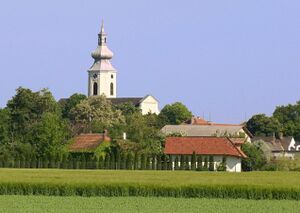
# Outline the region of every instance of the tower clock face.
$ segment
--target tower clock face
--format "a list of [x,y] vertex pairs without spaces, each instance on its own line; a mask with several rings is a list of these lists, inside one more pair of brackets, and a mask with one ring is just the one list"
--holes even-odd
[[94,74],[93,77],[95,79],[97,79],[98,75],[97,77],[97,74]]

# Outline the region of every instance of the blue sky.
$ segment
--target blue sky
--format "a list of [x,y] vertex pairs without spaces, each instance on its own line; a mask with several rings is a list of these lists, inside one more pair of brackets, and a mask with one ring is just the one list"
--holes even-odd
[[180,101],[187,105],[195,115],[204,116],[218,122],[238,123],[256,113],[271,114],[276,106],[295,102],[300,99],[300,1],[265,0],[261,1],[226,1],[222,0],[216,1],[163,1],[159,0],[111,1],[90,0],[86,1],[57,1],[10,0],[0,2],[0,92],[0,107],[4,107],[6,103],[15,93],[15,89],[20,86],[36,90],[43,88],[49,88],[57,99],[67,97],[76,92],[87,94],[87,70],[93,62],[90,54],[97,44],[97,39],[102,17],[105,23],[105,29],[108,34],[108,45],[115,55],[112,62],[118,71],[118,96],[143,96],[150,93],[159,99],[161,108],[168,103]]

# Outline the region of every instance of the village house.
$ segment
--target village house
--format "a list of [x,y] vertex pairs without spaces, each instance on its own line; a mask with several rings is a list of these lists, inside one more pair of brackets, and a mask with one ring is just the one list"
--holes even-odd
[[[226,171],[233,172],[242,172],[241,163],[242,158],[247,158],[247,157],[240,148],[240,147],[244,140],[237,140],[233,141],[226,137],[190,137],[185,136],[183,137],[167,137],[165,145],[164,153],[171,156],[172,168],[173,170],[175,163],[175,159],[180,156],[184,155],[188,156],[189,165],[191,165],[191,155],[194,153],[203,157],[207,157],[212,156],[213,160],[214,169],[215,171],[222,162],[223,158],[227,159],[226,160]],[[202,166],[205,164],[202,162]]]
[[103,132],[105,133],[93,133],[81,134],[77,136],[74,137],[72,142],[69,146],[69,152],[74,153],[85,152],[89,153],[88,152],[92,153],[93,152],[104,142],[110,142],[111,140],[111,138],[107,135],[107,131]]
[[252,138],[252,142],[254,143],[258,143],[260,142],[264,144],[262,144],[262,148],[268,160],[272,159],[273,158],[285,157],[290,159],[294,159],[296,155],[300,155],[300,143],[295,141],[295,140],[292,136],[285,137],[281,135],[277,138],[275,136],[263,137],[257,136]]
[[251,137],[253,137],[252,135],[247,129],[244,125],[236,124],[224,124],[214,123],[210,122],[198,117],[193,117],[193,118],[179,125],[168,125],[164,126],[161,130],[165,135],[170,135],[179,134],[183,136],[197,136],[201,137],[206,136],[226,137],[235,138],[244,138],[246,142],[251,142]]

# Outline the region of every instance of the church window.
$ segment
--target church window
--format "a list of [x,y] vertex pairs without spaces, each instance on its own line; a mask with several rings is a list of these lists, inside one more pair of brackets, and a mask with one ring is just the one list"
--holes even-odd
[[98,95],[98,84],[95,82],[93,85],[93,95]]
[[111,75],[111,79],[113,79],[113,77],[115,76]]
[[112,82],[110,85],[110,95],[113,96],[114,94],[114,86]]

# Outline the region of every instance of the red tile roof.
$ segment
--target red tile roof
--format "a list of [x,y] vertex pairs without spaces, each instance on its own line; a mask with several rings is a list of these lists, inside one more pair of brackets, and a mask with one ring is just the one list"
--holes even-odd
[[92,151],[96,149],[103,141],[110,141],[111,139],[107,136],[104,134],[80,134],[74,138],[74,142],[69,146],[69,150],[72,152],[85,151]]
[[198,125],[203,125],[218,126],[243,126],[240,124],[228,124],[214,123],[210,121],[208,121],[200,117],[192,117],[192,118],[184,122],[183,124]]
[[217,155],[234,156],[243,158],[248,157],[238,148],[237,148],[229,138],[219,137],[167,137],[166,140],[164,152],[166,154],[193,154],[194,151],[196,155],[197,154],[206,155]]

